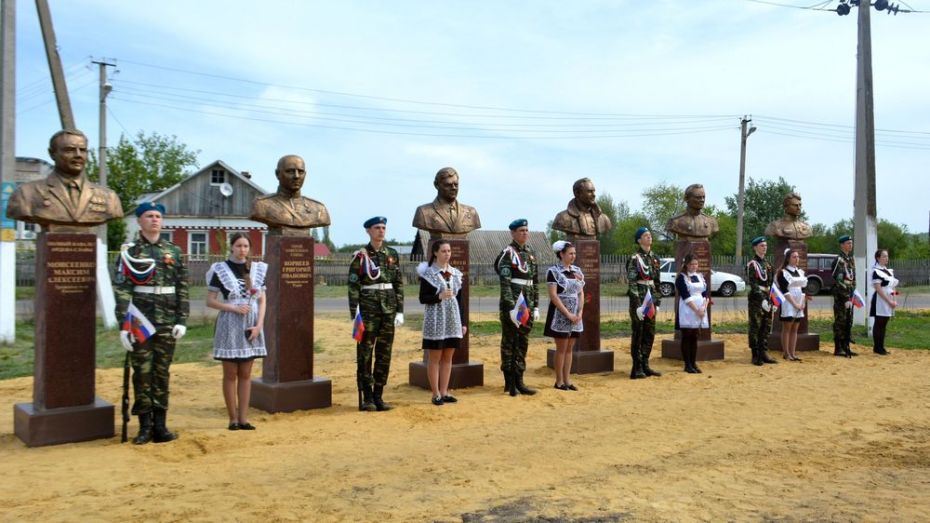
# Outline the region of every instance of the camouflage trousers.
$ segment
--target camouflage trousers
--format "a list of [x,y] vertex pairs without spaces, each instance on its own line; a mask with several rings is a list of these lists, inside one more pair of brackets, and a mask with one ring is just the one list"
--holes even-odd
[[768,350],[768,338],[771,332],[772,326],[772,314],[771,310],[767,312],[762,308],[762,301],[756,301],[750,300],[748,310],[749,321],[748,326],[748,334],[749,346],[752,351],[758,350],[764,352]]
[[526,368],[526,356],[528,349],[528,338],[533,326],[533,321],[531,318],[526,326],[518,328],[516,327],[510,317],[510,311],[502,311],[500,314],[500,320],[502,328],[502,334],[500,350],[501,354],[501,370],[506,374],[510,372],[514,372],[523,373]]
[[853,307],[847,307],[846,305],[849,301],[848,297],[835,294],[833,307],[834,317],[833,328],[834,340],[838,342],[848,343],[851,337],[851,331],[853,319]]
[[629,313],[631,318],[632,325],[631,348],[631,354],[635,361],[639,356],[647,361],[651,353],[655,335],[655,318],[644,317],[641,321],[636,313],[636,309],[640,306],[640,302],[635,305],[631,302]]
[[176,341],[171,334],[172,326],[156,326],[156,333],[143,344],[135,343],[130,359],[133,370],[132,380],[134,393],[134,403],[132,407],[132,414],[137,415],[150,412],[154,409],[168,410],[169,400],[169,368],[173,359]]
[[357,379],[359,390],[376,386],[384,387],[387,382],[391,363],[392,347],[395,331],[394,321],[395,314],[375,314],[363,319],[365,330],[362,342],[357,344]]

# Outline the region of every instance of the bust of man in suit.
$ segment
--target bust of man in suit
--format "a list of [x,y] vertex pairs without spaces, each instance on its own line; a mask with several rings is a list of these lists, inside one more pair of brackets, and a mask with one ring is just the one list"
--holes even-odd
[[66,129],[57,132],[50,138],[49,153],[54,162],[54,170],[45,179],[20,184],[12,195],[8,203],[7,217],[41,225],[44,230],[52,232],[87,232],[88,228],[102,224],[112,219],[124,217],[122,206],[116,192],[87,180],[84,171],[87,160],[88,141],[84,133],[75,129]]
[[276,193],[256,198],[253,202],[250,219],[269,225],[270,232],[298,235],[305,234],[306,229],[331,225],[331,220],[327,208],[323,203],[313,199],[301,196],[300,192],[306,177],[305,161],[298,155],[285,155],[279,159],[275,173],[279,183]]
[[666,225],[666,230],[674,234],[681,240],[692,240],[707,239],[719,231],[719,225],[716,218],[703,213],[706,196],[704,186],[700,184],[692,184],[685,189],[684,199],[687,206],[685,212],[669,219]]
[[801,220],[801,196],[795,192],[790,192],[783,200],[784,215],[781,219],[771,222],[766,228],[765,235],[783,239],[798,240],[802,240],[808,238],[813,234],[811,226]]
[[612,225],[608,216],[603,214],[596,200],[595,188],[593,182],[588,178],[581,178],[573,184],[574,198],[567,204],[567,209],[557,214],[552,225],[552,229],[564,232],[569,239],[596,239],[599,234],[609,231]]
[[437,197],[433,202],[422,205],[416,209],[412,225],[416,228],[429,231],[431,239],[464,239],[468,233],[481,227],[480,219],[476,208],[459,203],[457,199],[459,187],[459,175],[453,167],[444,167],[438,171],[434,179],[434,186],[437,190]]

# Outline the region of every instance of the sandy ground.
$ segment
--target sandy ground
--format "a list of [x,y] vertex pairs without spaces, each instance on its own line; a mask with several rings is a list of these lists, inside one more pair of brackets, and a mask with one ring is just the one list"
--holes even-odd
[[[527,381],[541,390],[536,396],[512,398],[501,393],[496,337],[473,339],[472,359],[484,361],[486,387],[457,391],[458,405],[432,406],[427,392],[407,385],[407,363],[419,359],[419,333],[405,328],[399,332],[387,398],[397,408],[387,413],[358,413],[354,388],[354,354],[347,321],[318,317],[317,336],[325,350],[316,356],[317,371],[333,380],[333,408],[286,414],[253,413],[256,432],[229,432],[220,391],[220,368],[204,364],[173,365],[171,426],[182,438],[171,444],[135,446],[114,439],[29,449],[14,437],[12,415],[0,415],[0,520],[87,521],[99,520],[448,521],[930,521],[930,351],[896,351],[884,358],[867,353],[848,361],[825,351],[803,354],[804,362],[753,367],[742,336],[726,336],[727,360],[702,364],[704,375],[684,374],[676,361],[656,360],[654,367],[667,373],[661,378],[629,381],[628,339],[607,340],[604,348],[616,351],[616,373],[578,376],[579,392],[554,391],[551,371],[545,367],[545,340],[531,344]],[[0,411],[12,414],[12,404],[31,401],[31,377],[0,382]],[[98,395],[118,406],[122,369],[106,369],[97,373]]]

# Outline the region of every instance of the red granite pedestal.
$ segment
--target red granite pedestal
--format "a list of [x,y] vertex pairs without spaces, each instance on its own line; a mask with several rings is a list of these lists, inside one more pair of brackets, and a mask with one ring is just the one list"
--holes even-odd
[[265,327],[264,332],[268,354],[263,363],[262,377],[253,380],[250,405],[267,412],[287,412],[332,406],[332,385],[330,379],[314,376],[313,356],[314,268],[314,240],[310,237],[269,234],[266,239],[266,251],[265,260],[268,264]]
[[[780,238],[776,244],[775,249],[774,264],[776,275],[784,259],[784,251],[789,248],[799,250],[799,262],[798,267],[806,272],[807,268],[808,249],[805,240],[792,240]],[[814,351],[819,350],[820,340],[818,334],[808,332],[808,318],[805,310],[805,315],[799,323],[796,350],[801,351]],[[772,332],[768,340],[768,350],[782,352],[781,338],[782,324],[780,320],[780,310],[776,310],[773,320]]]
[[[466,332],[461,343],[461,347],[454,352],[449,388],[454,389],[483,386],[483,363],[469,360],[469,339],[470,333]],[[469,241],[464,239],[448,239],[453,254],[449,263],[463,273],[463,285],[459,298],[462,302],[463,316],[463,323],[469,326]],[[427,372],[427,356],[424,350],[423,361],[409,362],[409,384],[415,386],[430,390]],[[427,251],[427,260],[432,247],[432,240]],[[419,280],[415,285],[410,287],[419,290]]]
[[[601,350],[600,339],[600,259],[599,240],[581,240],[571,240],[576,248],[576,258],[575,263],[582,271],[585,277],[584,296],[584,307],[582,315],[583,332],[576,340],[573,348],[571,372],[579,374],[610,372],[614,370],[614,352]],[[547,349],[547,366],[554,369],[556,349]],[[540,292],[548,292],[548,285],[544,283]]]
[[96,238],[94,234],[40,232],[36,244],[35,350],[33,402],[14,405],[14,433],[29,447],[84,441],[112,437],[114,433],[114,406],[95,396],[96,306]]
[[[681,261],[686,254],[691,253],[699,261],[699,270],[709,286],[711,282],[711,248],[708,240],[680,240],[676,242],[675,258],[677,262],[676,266],[680,267]],[[696,361],[720,360],[724,359],[725,353],[723,340],[712,340],[712,328],[699,330]],[[682,360],[681,347],[681,335],[678,323],[678,308],[679,298],[677,288],[673,307],[675,312],[675,339],[662,340],[662,358]],[[713,307],[711,306],[707,312],[709,326],[712,319]]]

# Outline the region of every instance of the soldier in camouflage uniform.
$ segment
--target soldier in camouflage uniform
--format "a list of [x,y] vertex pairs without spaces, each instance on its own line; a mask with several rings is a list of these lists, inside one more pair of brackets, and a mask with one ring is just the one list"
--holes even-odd
[[157,443],[172,441],[178,437],[165,427],[169,396],[169,368],[173,358],[176,341],[185,335],[187,319],[189,315],[188,288],[188,274],[178,247],[160,236],[164,206],[147,202],[138,206],[135,212],[141,230],[135,242],[123,245],[118,263],[114,288],[117,318],[125,318],[130,302],[155,326],[155,333],[144,343],[138,342],[127,329],[120,332],[120,340],[126,350],[131,351],[130,358],[133,370],[134,403],[131,412],[138,416],[140,425],[139,433],[133,440],[133,444],[145,444],[153,440]]
[[[501,369],[505,378],[505,391],[515,397],[518,393],[532,396],[537,391],[524,385],[523,376],[526,369],[526,356],[528,348],[528,336],[532,329],[534,321],[539,320],[538,299],[538,277],[535,253],[528,244],[529,234],[527,219],[516,219],[509,226],[513,241],[497,256],[495,268],[500,280],[500,320],[502,328],[501,351]],[[525,323],[517,327],[511,316],[521,292],[526,300],[528,317]]]
[[858,356],[850,348],[853,317],[852,295],[856,288],[855,260],[852,254],[853,248],[853,241],[851,237],[843,234],[838,240],[841,252],[834,261],[832,267],[832,273],[834,280],[832,291],[834,302],[834,319],[833,328],[835,349],[833,355],[847,357]]
[[365,247],[356,252],[349,266],[348,291],[350,314],[353,319],[359,307],[364,327],[363,339],[357,346],[357,382],[360,393],[359,411],[385,411],[393,408],[383,401],[383,390],[388,379],[395,328],[402,325],[404,321],[403,309],[404,303],[402,275],[399,263],[400,259],[396,250],[384,244],[387,218],[375,217],[363,222],[370,241]]
[[651,232],[645,227],[640,227],[636,232],[634,237],[640,248],[629,260],[627,264],[628,295],[630,300],[629,311],[632,323],[631,357],[632,361],[631,379],[640,379],[649,376],[661,376],[660,372],[654,370],[649,367],[649,360],[655,336],[655,317],[650,318],[644,314],[643,301],[648,291],[652,296],[657,313],[662,297],[656,282],[660,282],[659,259],[651,250],[652,238]]
[[755,255],[747,264],[745,271],[746,279],[749,285],[748,304],[749,325],[748,330],[749,345],[752,355],[752,364],[758,366],[768,363],[773,364],[778,363],[767,355],[769,334],[771,333],[773,309],[769,296],[770,289],[774,282],[774,268],[765,258],[767,251],[767,243],[764,236],[755,237],[751,242]]

